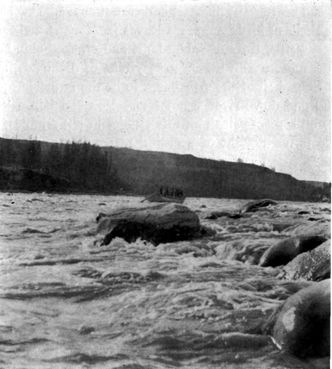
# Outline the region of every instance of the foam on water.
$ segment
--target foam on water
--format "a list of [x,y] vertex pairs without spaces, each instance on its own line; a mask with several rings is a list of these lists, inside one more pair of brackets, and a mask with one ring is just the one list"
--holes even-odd
[[[116,238],[108,246],[100,247],[97,241],[95,218],[100,211],[104,213],[121,206],[144,206],[137,197],[28,194],[0,194],[0,203],[2,207],[0,233],[0,367],[16,368],[159,368],[299,368],[307,364],[281,353],[264,330],[273,311],[289,296],[311,282],[288,282],[277,279],[278,269],[257,267],[259,258],[266,248],[279,240],[289,236],[286,226],[280,225],[278,232],[273,224],[300,225],[304,218],[313,213],[323,221],[329,221],[329,207],[325,204],[281,203],[274,209],[270,209],[238,219],[221,218],[214,220],[203,219],[206,212],[219,209],[230,211],[238,210],[246,200],[187,199],[184,204],[197,211],[203,224],[218,231],[215,236],[204,239],[165,244],[156,247],[140,240],[130,244]],[[300,210],[308,211],[309,215],[297,214]]]

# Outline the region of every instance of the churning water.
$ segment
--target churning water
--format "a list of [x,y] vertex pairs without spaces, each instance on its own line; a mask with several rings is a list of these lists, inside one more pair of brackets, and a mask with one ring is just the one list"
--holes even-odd
[[[289,296],[310,282],[285,281],[277,278],[278,268],[263,268],[256,265],[257,259],[265,249],[282,238],[289,237],[292,225],[300,223],[309,216],[322,222],[329,221],[330,205],[286,202],[240,219],[220,218],[216,220],[204,220],[205,214],[212,210],[237,209],[247,201],[197,198],[187,199],[184,204],[198,213],[202,223],[216,230],[216,236],[199,240],[162,244],[156,247],[140,240],[130,244],[116,238],[109,246],[99,247],[95,219],[98,213],[125,206],[141,206],[139,197],[29,194],[2,194],[0,198],[1,223],[0,230],[0,368],[115,368],[119,369],[214,368],[323,368],[327,361],[315,360],[305,362],[279,352],[268,335],[264,335],[264,329],[274,308],[278,306]],[[297,215],[301,209],[309,215]]]

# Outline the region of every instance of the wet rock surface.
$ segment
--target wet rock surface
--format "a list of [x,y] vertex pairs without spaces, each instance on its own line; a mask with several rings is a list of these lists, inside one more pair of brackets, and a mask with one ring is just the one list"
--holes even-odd
[[259,200],[256,200],[248,202],[242,209],[241,211],[242,213],[255,212],[262,209],[263,208],[265,208],[269,206],[273,206],[277,205],[277,202],[273,200],[267,199],[263,199]]
[[283,305],[273,329],[273,336],[277,345],[286,351],[299,357],[314,357],[329,356],[330,352],[330,280],[326,280],[303,289],[298,292],[287,299]]
[[282,278],[289,279],[298,279],[302,278],[307,280],[318,281],[330,278],[331,260],[331,244],[330,239],[322,244],[311,251],[302,253],[296,257],[289,263],[283,268],[283,272],[281,274]]
[[102,245],[107,245],[116,237],[122,238],[128,242],[133,242],[139,238],[150,242],[156,245],[161,243],[192,239],[202,235],[199,219],[195,213],[185,206],[171,203],[173,204],[166,204],[151,206],[143,208],[127,208],[119,209],[107,215],[101,214],[97,217],[98,225],[98,232],[106,233]]
[[217,219],[221,217],[226,217],[234,219],[237,219],[241,217],[241,214],[238,212],[217,211],[216,211],[214,211],[206,215],[205,219]]
[[265,267],[268,266],[274,266],[285,265],[301,253],[309,251],[315,248],[319,245],[327,240],[326,236],[314,235],[299,235],[301,236],[292,237],[285,240],[281,241],[275,245],[271,246],[263,255],[260,261],[260,265]]

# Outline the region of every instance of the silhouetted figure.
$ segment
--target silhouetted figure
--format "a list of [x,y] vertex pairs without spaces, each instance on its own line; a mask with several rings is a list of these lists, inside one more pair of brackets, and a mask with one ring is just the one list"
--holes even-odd
[[175,187],[161,186],[159,188],[159,195],[166,197],[180,198],[184,196],[183,191],[180,189]]

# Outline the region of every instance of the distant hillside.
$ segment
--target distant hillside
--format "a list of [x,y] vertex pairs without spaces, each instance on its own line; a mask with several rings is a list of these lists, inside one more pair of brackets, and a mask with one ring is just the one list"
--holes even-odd
[[[132,190],[139,194],[145,194],[151,192],[162,185],[178,187],[182,188],[188,196],[227,198],[259,198],[266,197],[278,200],[318,200],[322,198],[322,191],[304,181],[300,181],[287,174],[277,173],[265,167],[252,164],[222,161],[198,158],[191,155],[183,155],[159,152],[141,151],[124,148],[104,147],[102,148],[111,155],[114,168],[120,181],[127,184]],[[329,184],[321,184],[327,188],[329,193]]]
[[[65,183],[67,192],[79,191],[84,192],[115,193],[127,193],[141,195],[148,194],[156,190],[161,186],[178,187],[183,189],[187,196],[227,198],[261,198],[265,197],[280,200],[319,201],[330,196],[330,184],[317,182],[300,181],[287,174],[279,173],[258,165],[234,162],[220,161],[198,158],[191,155],[183,155],[159,152],[143,151],[124,148],[106,147],[100,147],[86,143],[56,144],[47,142],[0,139],[0,167],[19,170],[28,169],[38,175],[44,175],[38,182],[37,190],[43,191],[63,189]],[[25,181],[21,174],[21,182],[15,182],[15,177],[11,171],[10,182],[2,177],[0,171],[0,189],[4,190],[17,189],[26,189]],[[60,183],[50,188],[43,188],[43,183],[50,183],[45,178],[45,174],[52,177],[52,183]]]

